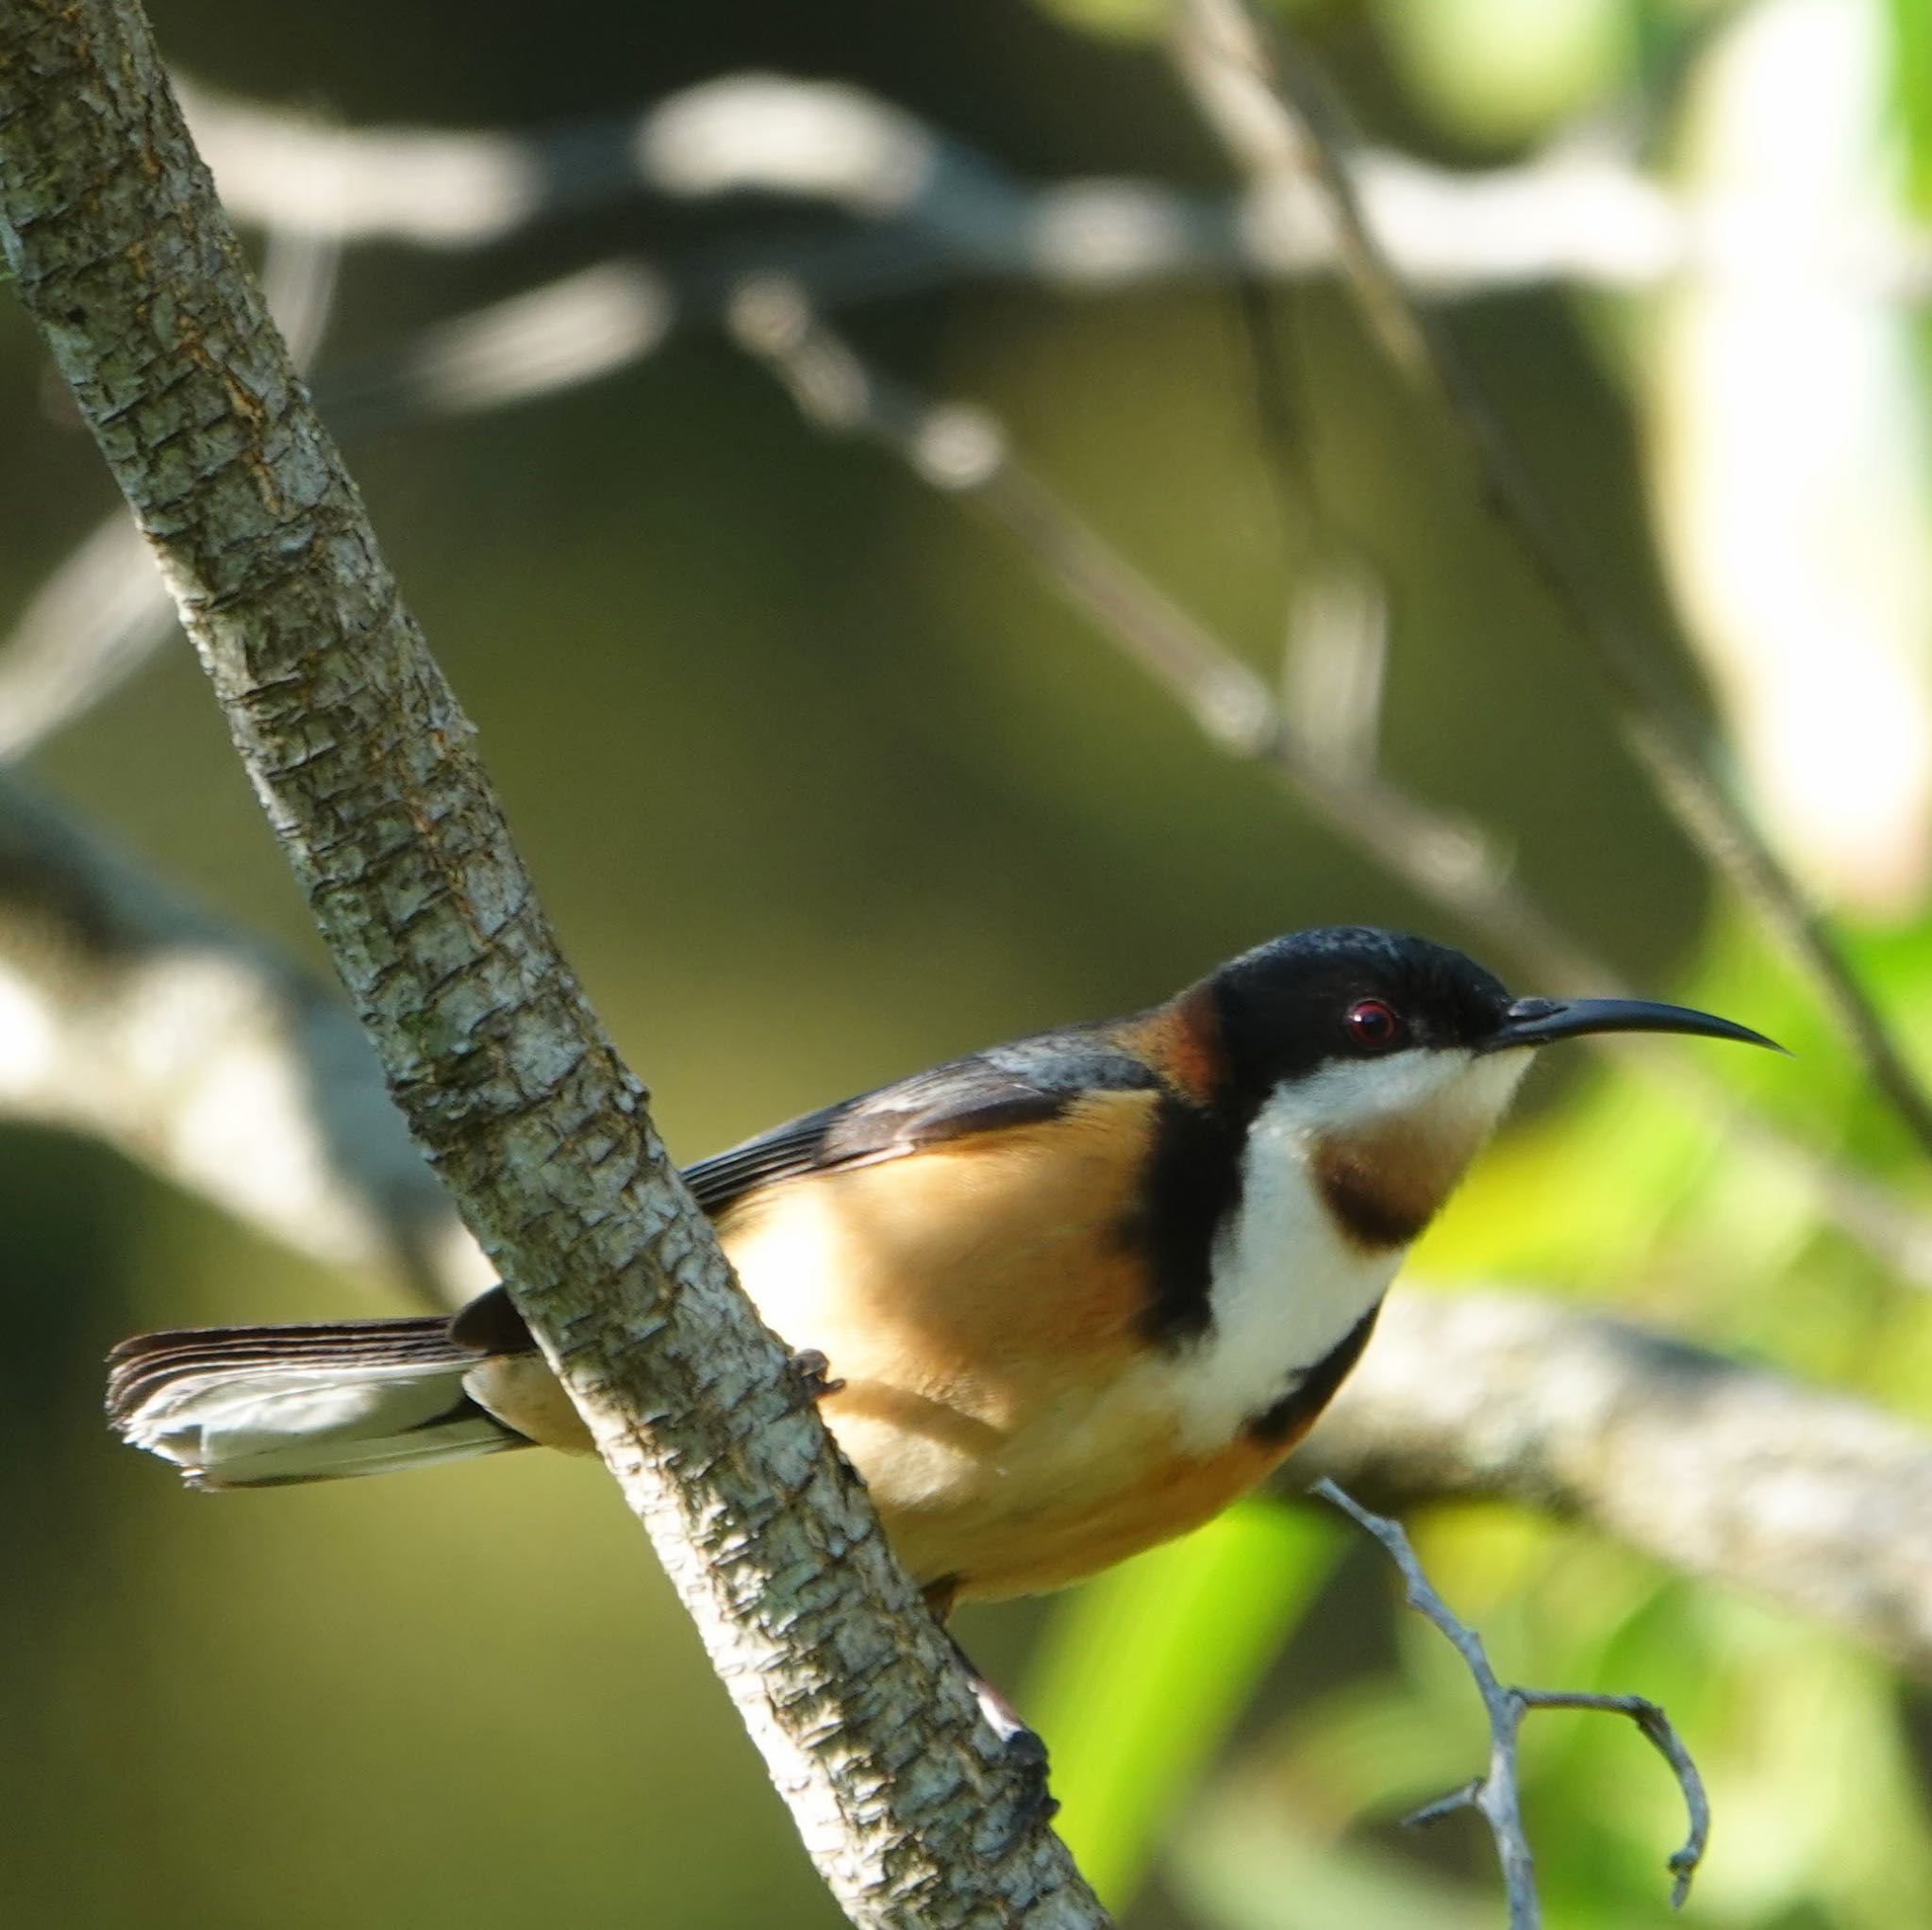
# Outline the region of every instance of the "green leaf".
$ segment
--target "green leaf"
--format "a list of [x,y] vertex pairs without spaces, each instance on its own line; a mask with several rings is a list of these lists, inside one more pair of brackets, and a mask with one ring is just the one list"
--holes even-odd
[[1299,1621],[1339,1556],[1341,1539],[1326,1522],[1277,1505],[1256,1501],[1241,1505],[1191,1535],[1114,1569],[1070,1597],[1050,1627],[1024,1705],[1052,1748],[1052,1787],[1064,1806],[1057,1824],[1096,1890],[1115,1907],[1126,1902],[1147,1869],[1163,1822],[1189,1792],[1241,1712],[1245,1697]]
[[1890,0],[1893,106],[1906,140],[1907,198],[1912,208],[1922,214],[1932,214],[1932,12],[1923,0]]

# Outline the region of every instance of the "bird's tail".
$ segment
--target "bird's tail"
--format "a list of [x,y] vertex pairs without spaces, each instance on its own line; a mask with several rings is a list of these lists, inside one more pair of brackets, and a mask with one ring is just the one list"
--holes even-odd
[[465,1378],[490,1356],[488,1351],[456,1339],[447,1316],[318,1324],[173,1330],[143,1335],[123,1342],[108,1356],[108,1411],[111,1424],[127,1440],[178,1464],[192,1486],[213,1489],[276,1485],[358,1475],[470,1456],[529,1444],[525,1437],[494,1419],[466,1389]]

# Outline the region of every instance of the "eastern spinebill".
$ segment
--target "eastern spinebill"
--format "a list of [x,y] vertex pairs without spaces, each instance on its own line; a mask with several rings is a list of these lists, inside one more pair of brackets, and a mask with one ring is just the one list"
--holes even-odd
[[[1697,1010],[1632,1000],[1518,999],[1459,952],[1373,928],[1299,932],[1247,952],[1152,1010],[1000,1045],[802,1117],[690,1168],[684,1176],[767,1323],[792,1347],[824,1356],[826,1424],[865,1480],[897,1555],[935,1606],[1056,1589],[1201,1523],[1264,1478],[1307,1429],[1361,1355],[1392,1276],[1503,1114],[1540,1047],[1610,1031],[1677,1032],[1770,1045],[1757,1032]],[[586,1453],[590,1439],[500,1286],[452,1316],[164,1332],[125,1340],[110,1356],[109,1415],[125,1439],[178,1464],[194,1486],[226,1489],[361,1475],[538,1444]]]

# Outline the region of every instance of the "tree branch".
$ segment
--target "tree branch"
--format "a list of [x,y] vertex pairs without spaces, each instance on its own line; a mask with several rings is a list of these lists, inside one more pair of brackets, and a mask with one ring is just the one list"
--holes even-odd
[[[1680,1571],[1756,1591],[1834,1626],[1927,1678],[1932,1670],[1932,1439],[1863,1403],[1709,1354],[1627,1323],[1523,1294],[1400,1292],[1384,1311],[1376,1340],[1291,1470],[1284,1491],[1324,1470],[1364,1497],[1399,1510],[1433,1500],[1488,1498],[1577,1518]],[[470,1291],[475,1259],[440,1188],[383,1097],[374,1055],[333,994],[260,942],[184,904],[128,859],[7,779],[0,782],[0,1110],[92,1132],[310,1256],[409,1267],[425,1295],[451,1300]],[[233,1106],[249,1157],[230,1158],[202,1125]]]
[[492,1276],[386,1094],[366,1036],[336,993],[260,940],[211,917],[9,775],[0,774],[0,1115],[88,1133],[320,1263],[384,1272],[430,1304],[454,1304],[482,1289]]
[[642,1089],[620,1061],[557,950],[471,743],[473,734],[402,605],[354,490],[274,330],[170,94],[145,20],[131,0],[25,0],[0,14],[0,241],[8,266],[158,557],[253,779],[410,1124],[525,1315],[675,1582],[824,1877],[854,1922],[869,1925],[1091,1924],[1105,1921],[1055,1837],[1020,1827],[1023,1797],[952,1654],[887,1549],[867,1499],[746,1302],[650,1125]]
[[1610,692],[1630,751],[1686,835],[1809,978],[1895,1113],[1925,1152],[1932,1153],[1932,1101],[1829,927],[1747,813],[1706,766],[1695,714],[1660,668],[1660,652],[1611,609],[1483,386],[1442,323],[1415,297],[1372,227],[1355,174],[1356,139],[1317,69],[1303,54],[1274,59],[1267,32],[1243,0],[1186,0],[1175,42],[1179,67],[1206,116],[1238,162],[1257,183],[1300,181],[1311,173],[1327,190],[1341,271],[1373,334],[1405,379],[1436,408],[1477,495],[1513,540]]
[[1426,1501],[1488,1497],[1581,1519],[1680,1572],[1740,1587],[1837,1627],[1925,1679],[1932,1679],[1932,1438],[1861,1401],[1735,1362],[1643,1327],[1517,1294],[1400,1290],[1390,1302],[1372,1348],[1288,1470],[1283,1493],[1326,1473],[1373,1504],[1402,1510]]
[[[0,644],[0,763],[20,758],[106,698],[175,634],[174,604],[126,511],[118,505],[46,579]],[[328,236],[270,234],[261,275],[262,293],[295,364],[306,371],[327,325],[337,286],[341,246]]]
[[[980,147],[854,85],[757,72],[724,75],[635,109],[545,128],[341,127],[177,79],[193,130],[237,220],[358,242],[377,241],[440,250],[493,246],[558,217],[643,194],[689,202],[751,196],[824,208],[898,233],[905,267],[929,282],[1001,275],[1059,287],[1117,290],[1152,280],[1251,275],[1288,279],[1334,272],[1340,240],[1320,185],[1309,177],[1257,183],[1232,195],[1202,195],[1140,177],[1026,180]],[[1746,194],[1687,201],[1600,134],[1571,137],[1520,165],[1479,171],[1444,169],[1390,148],[1363,148],[1355,160],[1365,210],[1380,243],[1413,288],[1445,297],[1550,282],[1637,291],[1686,276],[1738,276],[1765,270],[1918,303],[1932,295],[1932,234],[1831,208],[1800,224]],[[790,251],[799,237],[771,246],[757,267],[809,279]]]
[[1681,1906],[1708,1841],[1709,1813],[1702,1780],[1690,1755],[1658,1705],[1642,1697],[1506,1687],[1495,1674],[1480,1637],[1453,1613],[1425,1575],[1405,1532],[1396,1522],[1372,1514],[1325,1477],[1310,1491],[1345,1513],[1382,1544],[1404,1577],[1407,1600],[1448,1639],[1463,1660],[1485,1708],[1491,1735],[1490,1764],[1482,1775],[1409,1816],[1411,1826],[1425,1825],[1465,1807],[1477,1809],[1491,1828],[1504,1873],[1511,1930],[1536,1930],[1541,1920],[1531,1850],[1523,1819],[1519,1788],[1520,1730],[1524,1716],[1537,1709],[1585,1709],[1627,1715],[1666,1759],[1682,1789],[1689,1817],[1688,1838],[1667,1862],[1674,1878],[1672,1906]]

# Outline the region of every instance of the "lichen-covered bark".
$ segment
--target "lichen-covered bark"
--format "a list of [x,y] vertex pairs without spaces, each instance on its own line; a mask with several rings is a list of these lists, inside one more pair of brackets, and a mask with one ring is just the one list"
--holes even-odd
[[691,1610],[819,1866],[855,1922],[901,1925],[1085,1924],[1105,1921],[1056,1838],[1015,1826],[1014,1786],[948,1652],[884,1544],[869,1505],[742,1298],[650,1126],[643,1090],[619,1060],[557,950],[475,753],[472,733],[401,602],[353,487],[269,324],[167,88],[144,19],[131,0],[13,0],[0,11],[0,240],[8,266],[158,559],[265,808],[301,882],[409,1123],[552,1356]]

